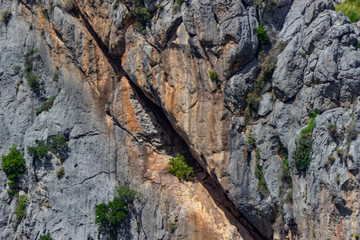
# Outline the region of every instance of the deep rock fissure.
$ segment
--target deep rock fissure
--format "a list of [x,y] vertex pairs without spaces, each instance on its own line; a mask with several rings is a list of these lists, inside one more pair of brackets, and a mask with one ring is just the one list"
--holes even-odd
[[106,45],[98,36],[85,16],[79,10],[79,14],[85,26],[108,61],[118,75],[123,75],[129,82],[135,93],[146,107],[152,111],[157,120],[170,136],[181,139],[181,143],[177,143],[176,149],[181,149],[183,154],[192,157],[196,171],[196,179],[202,184],[219,208],[222,209],[229,220],[238,230],[241,235],[249,237],[258,240],[267,238],[261,234],[261,232],[252,225],[236,207],[233,202],[229,199],[224,191],[219,184],[201,165],[191,152],[190,148],[181,136],[175,129],[173,125],[160,106],[151,99],[130,77],[126,72],[121,65],[121,58],[111,56],[109,49]]

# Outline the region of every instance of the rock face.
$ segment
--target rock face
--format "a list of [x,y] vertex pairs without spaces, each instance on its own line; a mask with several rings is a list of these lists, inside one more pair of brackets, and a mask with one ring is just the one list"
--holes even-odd
[[[16,144],[25,156],[27,169],[20,179],[20,195],[28,195],[26,215],[20,222],[14,212],[19,198],[9,195],[6,174],[0,169],[0,239],[38,239],[49,231],[54,239],[103,239],[95,223],[95,204],[111,201],[116,184],[126,183],[141,195],[119,229],[117,239],[347,239],[359,233],[359,181],[360,153],[357,148],[360,119],[359,93],[360,81],[359,28],[340,13],[335,12],[333,2],[329,0],[264,1],[259,4],[252,1],[231,0],[141,1],[17,1],[3,0],[0,5],[0,14],[9,9],[11,13],[9,20],[0,23],[0,155],[7,154],[11,145]],[[38,140],[45,141],[58,134],[64,134],[68,139],[66,159],[51,153],[47,159],[33,160],[26,149]],[[185,155],[195,164],[195,182],[181,182],[167,171],[169,159],[178,153]],[[302,170],[297,167],[296,149],[314,110],[318,115],[314,120],[311,140],[310,164]],[[259,41],[256,28],[261,22],[269,30],[270,44],[264,45]],[[31,72],[40,84],[36,91],[30,87],[26,60],[31,60]],[[53,96],[57,96],[50,110],[36,113],[43,103]],[[152,18],[144,23],[143,16],[136,13],[142,7]],[[64,169],[64,176],[56,176],[60,168]],[[251,102],[250,96],[257,95],[258,99]],[[269,64],[277,67],[269,71]]]

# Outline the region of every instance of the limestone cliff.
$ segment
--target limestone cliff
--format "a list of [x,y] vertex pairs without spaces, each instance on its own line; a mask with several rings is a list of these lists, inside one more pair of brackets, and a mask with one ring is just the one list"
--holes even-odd
[[[4,171],[0,169],[0,239],[37,239],[49,232],[54,239],[103,239],[95,222],[95,205],[110,201],[117,183],[126,183],[141,195],[119,228],[118,239],[349,239],[359,232],[359,181],[360,153],[357,148],[360,123],[359,93],[360,89],[360,29],[341,13],[336,12],[332,0],[187,0],[183,1],[137,0],[96,1],[92,0],[0,0],[0,12],[3,16],[0,27],[0,155],[6,155],[15,143],[23,154],[27,168],[19,181],[20,195],[27,195],[26,216],[20,220],[16,214],[19,198],[8,193],[8,179]],[[46,159],[31,157],[27,147],[36,145],[36,140],[48,141],[60,134],[65,136],[67,143],[66,156],[50,153]],[[195,165],[195,181],[181,181],[168,172],[168,161],[179,152]],[[307,145],[309,162],[303,164],[304,150],[300,145],[309,138]],[[56,97],[49,109],[42,110],[52,97]]]

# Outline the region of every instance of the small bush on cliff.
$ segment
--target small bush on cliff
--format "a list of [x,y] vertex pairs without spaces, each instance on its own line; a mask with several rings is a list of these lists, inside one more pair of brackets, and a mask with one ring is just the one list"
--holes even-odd
[[20,178],[20,175],[25,172],[26,168],[25,161],[22,154],[21,155],[20,150],[18,150],[16,145],[14,145],[8,149],[11,151],[6,155],[2,155],[2,164],[1,166],[9,180],[9,186],[14,188]]
[[1,17],[1,21],[6,24],[8,24],[9,21],[12,15],[10,11],[8,10],[6,10],[2,12]]
[[24,60],[24,73],[26,78],[28,82],[29,87],[31,88],[34,93],[38,92],[40,85],[39,81],[38,81],[40,78],[40,74],[33,72],[33,61],[32,56],[39,51],[36,49],[32,48],[27,50],[29,51],[23,56]]
[[259,192],[265,196],[267,196],[270,194],[267,187],[265,177],[264,179],[263,171],[262,167],[259,162],[260,157],[259,150],[257,149],[255,149],[256,157],[256,163],[255,170],[255,174],[258,180],[257,189]]
[[65,135],[63,134],[60,134],[53,136],[48,143],[50,151],[54,153],[55,154],[60,154],[65,149],[67,145],[67,141]]
[[190,167],[186,161],[183,155],[181,155],[178,153],[176,158],[171,158],[169,162],[170,167],[169,167],[168,171],[173,175],[177,177],[180,181],[192,181],[194,178],[194,172],[193,167]]
[[217,80],[218,77],[216,72],[212,70],[213,71],[209,71],[209,75],[211,80],[213,81]]
[[186,0],[176,0],[176,2],[173,8],[173,12],[174,14],[179,11],[182,5],[185,1]]
[[53,240],[53,239],[50,234],[49,232],[45,235],[41,235],[39,240]]
[[56,173],[57,177],[60,178],[65,175],[65,171],[63,166],[61,167],[60,167]]
[[295,160],[296,166],[299,170],[303,170],[309,165],[311,160],[312,144],[312,133],[314,126],[316,117],[319,113],[315,111],[312,115],[309,122],[308,126],[301,130],[300,135],[297,141],[295,150],[293,151],[292,156],[294,160]]
[[263,25],[261,23],[257,28],[257,30],[256,28],[258,38],[260,43],[263,45],[265,45],[269,43],[269,37],[267,33],[267,31]]
[[44,111],[49,111],[51,108],[53,104],[56,97],[57,96],[54,96],[50,98],[45,101],[40,108],[36,110],[36,115],[38,115]]
[[44,141],[36,139],[35,141],[36,145],[37,146],[28,146],[27,149],[28,154],[34,159],[40,159],[44,158],[48,156],[49,149],[48,144]]
[[253,117],[257,117],[257,112],[260,102],[262,95],[263,94],[267,91],[266,84],[267,82],[271,82],[273,73],[274,72],[276,67],[277,59],[270,56],[264,56],[262,59],[262,63],[260,66],[262,70],[260,74],[254,81],[254,86],[252,90],[248,94],[246,99],[248,115]]
[[20,222],[26,215],[26,206],[28,201],[28,197],[25,195],[23,195],[19,197],[19,199],[18,204],[15,210],[16,215],[17,217],[17,221]]
[[[59,155],[65,155],[66,150],[67,146],[67,142],[66,138],[64,134],[59,134],[54,136],[49,139],[51,140],[45,141],[36,139],[35,142],[36,146],[28,146],[27,149],[29,155],[34,159],[40,159],[45,158],[48,156],[48,152],[50,151],[58,157],[59,157]],[[63,157],[65,156],[60,156],[60,158]]]
[[349,18],[351,22],[356,22],[360,20],[360,0],[346,0],[341,3],[336,5],[335,7],[336,11],[340,11],[342,12]]
[[132,15],[136,18],[137,21],[135,25],[134,24],[135,29],[139,31],[140,33],[145,34],[146,32],[146,26],[151,23],[150,22],[152,17],[151,15],[145,7],[137,7],[132,11]]
[[131,206],[137,197],[138,193],[130,189],[127,185],[123,185],[119,184],[116,189],[113,200],[107,203],[102,203],[95,206],[95,216],[96,214],[95,222],[98,226],[99,234],[104,234],[102,235],[108,236],[112,239],[117,239],[117,232],[118,228],[122,223],[124,219],[127,215]]

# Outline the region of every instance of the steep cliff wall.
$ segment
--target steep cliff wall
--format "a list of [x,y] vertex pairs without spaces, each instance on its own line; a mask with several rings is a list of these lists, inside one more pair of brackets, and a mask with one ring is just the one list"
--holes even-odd
[[[95,239],[99,237],[95,220],[94,205],[111,200],[117,182],[127,183],[141,195],[120,229],[117,239],[347,239],[358,233],[360,220],[358,212],[359,160],[357,133],[359,129],[358,100],[360,81],[359,28],[340,13],[335,12],[333,2],[329,0],[259,1],[238,0],[142,1],[20,1],[0,0],[0,14],[10,10],[9,20],[0,22],[0,153],[6,155],[15,143],[24,154],[27,169],[20,179],[20,194],[29,196],[25,216],[20,222],[14,212],[19,198],[9,195],[6,174],[0,170],[0,239],[37,239],[49,231],[54,239]],[[32,159],[27,150],[28,146],[35,146],[35,139],[47,141],[57,134],[64,134],[68,142],[65,158],[52,153],[47,159]],[[167,171],[169,159],[179,152],[195,163],[195,182],[181,182]],[[37,114],[44,101],[56,95],[52,108]],[[311,150],[308,164],[300,167],[306,147]],[[265,41],[258,28],[260,24],[268,30],[270,42]],[[40,83],[36,90],[28,84],[32,76]],[[310,137],[308,144],[300,150],[301,140]],[[57,174],[62,167],[65,174]]]

